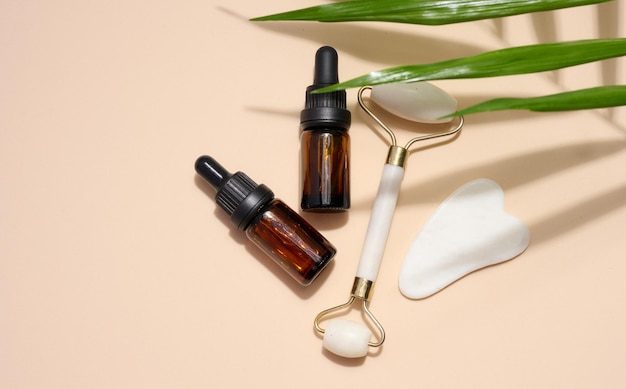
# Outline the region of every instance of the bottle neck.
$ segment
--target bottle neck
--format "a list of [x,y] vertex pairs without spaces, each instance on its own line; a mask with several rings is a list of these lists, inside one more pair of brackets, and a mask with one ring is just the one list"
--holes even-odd
[[300,120],[300,127],[303,131],[320,128],[328,128],[348,130],[351,124],[351,112],[345,109],[326,107],[318,107],[316,108],[307,108],[301,111]]
[[236,173],[221,186],[216,195],[216,202],[224,211],[230,215],[231,222],[237,229],[244,230],[248,227],[261,208],[274,199],[274,194],[268,187],[262,184],[257,184],[244,174],[240,172]]

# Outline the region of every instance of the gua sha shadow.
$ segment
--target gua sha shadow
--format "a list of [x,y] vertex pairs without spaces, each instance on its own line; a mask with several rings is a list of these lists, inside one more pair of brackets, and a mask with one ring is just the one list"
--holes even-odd
[[433,295],[459,279],[479,269],[507,261],[519,255],[528,247],[530,240],[529,228],[521,221],[504,210],[504,192],[496,182],[486,179],[479,179],[468,183],[458,189],[441,204],[424,226],[413,241],[404,259],[399,276],[399,287],[402,294],[411,299],[422,299]]

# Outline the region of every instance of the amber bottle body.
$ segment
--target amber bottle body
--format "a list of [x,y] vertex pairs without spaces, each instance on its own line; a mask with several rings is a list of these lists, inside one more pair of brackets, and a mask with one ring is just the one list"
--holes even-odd
[[350,138],[347,130],[341,129],[314,129],[302,131],[301,138],[301,174],[302,190],[301,207],[303,211],[318,212],[338,212],[347,210],[350,206]]
[[280,200],[275,199],[260,210],[258,215],[245,230],[247,237],[280,266],[292,277],[302,285],[309,285],[331,261],[336,252],[335,247],[315,229],[299,215]]

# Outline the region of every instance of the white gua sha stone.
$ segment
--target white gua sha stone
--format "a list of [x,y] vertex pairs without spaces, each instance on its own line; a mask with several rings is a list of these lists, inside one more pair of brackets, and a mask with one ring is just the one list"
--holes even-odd
[[[323,347],[334,354],[349,358],[366,357],[370,347],[380,347],[385,339],[384,329],[368,308],[369,301],[382,259],[393,217],[404,172],[405,161],[408,155],[410,146],[416,142],[440,137],[456,135],[464,125],[462,116],[457,126],[446,131],[420,136],[412,139],[403,147],[399,146],[394,133],[367,107],[362,98],[363,91],[370,89],[372,94],[381,88],[388,88],[382,97],[383,103],[376,101],[381,107],[407,119],[418,122],[432,122],[434,118],[456,112],[456,101],[443,90],[429,86],[420,88],[417,94],[413,84],[409,91],[402,83],[388,86],[363,87],[359,90],[358,99],[360,106],[391,136],[391,144],[380,181],[378,190],[373,206],[354,282],[348,302],[325,310],[319,313],[314,320],[315,329],[323,335]],[[357,300],[361,301],[363,313],[376,327],[378,334],[374,338],[371,330],[363,324],[345,319],[335,318],[328,320],[325,330],[320,324],[323,318],[334,315],[343,310],[349,310],[352,304]],[[439,103],[420,110],[419,105],[428,105],[429,99],[438,99]],[[454,101],[454,106],[441,106],[441,101],[450,101]],[[397,101],[392,101],[388,98],[397,93],[401,98]],[[386,104],[387,108],[381,105]]]
[[422,299],[439,291],[455,281],[476,270],[512,259],[524,251],[529,244],[530,236],[527,225],[504,211],[504,193],[498,184],[488,179],[478,179],[467,184],[458,189],[441,204],[419,233],[406,254],[399,277],[399,287],[402,294],[411,299]]
[[457,107],[457,103],[456,99],[441,89],[427,82],[417,82],[413,83],[401,83],[378,85],[373,87],[370,98],[383,109],[395,115],[407,120],[425,123],[445,123],[450,122],[453,118],[437,119],[441,117],[455,112]]

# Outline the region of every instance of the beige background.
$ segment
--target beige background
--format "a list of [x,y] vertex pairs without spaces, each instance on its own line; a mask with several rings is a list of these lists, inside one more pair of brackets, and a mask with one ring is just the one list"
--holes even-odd
[[[383,348],[362,360],[342,360],[324,352],[311,324],[318,311],[347,300],[387,147],[355,105],[355,90],[348,91],[352,111],[353,209],[344,216],[305,216],[339,247],[334,265],[309,288],[298,287],[240,235],[216,207],[210,189],[194,175],[193,164],[198,155],[211,154],[231,170],[243,170],[294,208],[298,203],[298,119],[306,86],[311,83],[314,52],[322,45],[331,44],[339,51],[342,80],[393,65],[450,59],[512,44],[624,35],[622,2],[539,15],[438,27],[375,24],[251,23],[248,18],[318,3],[314,1],[78,1],[0,1],[0,388],[240,388],[267,385],[278,388],[356,387],[491,388],[626,388],[626,238],[626,110],[546,114],[510,112],[469,116],[463,134],[454,143],[415,152],[411,156],[371,307],[389,334]],[[510,262],[474,273],[424,301],[410,301],[399,295],[397,273],[411,241],[439,203],[462,184],[479,177],[493,178],[505,189],[506,208],[530,226],[532,244],[525,253]],[[489,97],[539,95],[574,87],[625,82],[624,62],[609,61],[554,73],[492,79],[438,82],[465,106]],[[403,141],[411,137],[403,123],[393,121]]]

